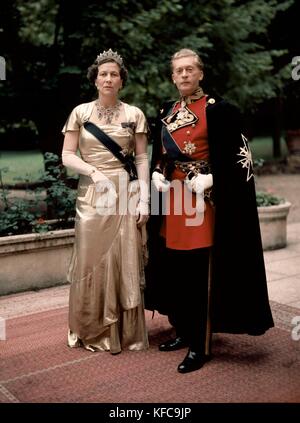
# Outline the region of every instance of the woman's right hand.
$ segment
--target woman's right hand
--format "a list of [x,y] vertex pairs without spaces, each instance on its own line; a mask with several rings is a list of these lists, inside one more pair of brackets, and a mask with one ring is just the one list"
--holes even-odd
[[[105,199],[107,207],[112,207],[112,205],[115,205],[117,194],[114,183],[100,171],[96,169],[88,176],[90,176],[94,183],[96,192],[106,193],[105,194]],[[102,204],[104,200],[104,196],[102,199],[101,205]]]

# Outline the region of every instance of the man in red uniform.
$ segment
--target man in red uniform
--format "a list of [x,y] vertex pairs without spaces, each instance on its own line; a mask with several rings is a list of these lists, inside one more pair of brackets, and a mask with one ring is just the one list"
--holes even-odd
[[[237,109],[222,99],[205,95],[199,85],[203,78],[203,63],[197,53],[188,49],[183,49],[172,56],[172,77],[180,95],[179,101],[165,104],[160,112],[153,144],[152,167],[152,181],[156,190],[163,193],[164,216],[152,216],[149,223],[149,263],[147,269],[146,307],[168,315],[170,321],[176,330],[176,337],[160,345],[160,351],[172,351],[188,346],[188,353],[178,367],[179,373],[187,373],[201,368],[210,357],[210,346],[211,332],[248,333],[258,336],[274,325],[269,305],[262,249],[255,197],[255,190],[250,151],[246,139],[241,133],[239,115]],[[162,277],[162,273],[168,273],[168,278]],[[152,204],[152,211],[158,207]]]

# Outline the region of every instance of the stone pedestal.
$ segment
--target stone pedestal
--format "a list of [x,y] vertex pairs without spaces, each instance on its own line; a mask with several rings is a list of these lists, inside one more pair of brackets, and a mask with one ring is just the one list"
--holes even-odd
[[285,202],[285,203],[277,205],[262,207],[258,207],[258,213],[259,217],[262,240],[263,248],[265,250],[272,250],[286,247],[287,241],[287,218],[291,204],[290,202]]

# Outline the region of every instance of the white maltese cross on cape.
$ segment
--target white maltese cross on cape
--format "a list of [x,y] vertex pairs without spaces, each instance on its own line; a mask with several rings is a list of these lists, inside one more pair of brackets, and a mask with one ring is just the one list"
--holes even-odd
[[246,168],[247,170],[247,183],[253,176],[252,159],[252,155],[249,147],[247,142],[247,138],[242,134],[241,135],[244,146],[240,147],[240,151],[237,155],[243,158],[237,161],[238,164],[239,162],[242,166],[242,168]]

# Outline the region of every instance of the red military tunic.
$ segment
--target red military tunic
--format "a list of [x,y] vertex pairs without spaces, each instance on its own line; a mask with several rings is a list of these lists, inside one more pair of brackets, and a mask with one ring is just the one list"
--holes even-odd
[[[199,217],[199,213],[195,211],[196,203],[196,195],[188,192],[186,185],[182,183],[186,176],[184,172],[176,168],[171,175],[172,186],[175,180],[180,181],[175,183],[176,188],[169,190],[166,200],[170,206],[169,212],[164,217],[161,229],[161,235],[166,238],[166,247],[171,249],[186,250],[208,247],[212,246],[213,242],[214,218],[214,207],[206,200],[203,223]],[[207,137],[206,106],[206,96],[186,106],[198,117],[198,122],[177,129],[172,132],[172,136],[183,153],[189,156],[191,161],[200,160],[204,160],[209,161],[209,151]],[[180,103],[176,103],[174,107],[173,112],[180,108]],[[187,198],[191,198],[192,201],[188,204]],[[177,183],[182,186],[178,189]],[[189,197],[185,197],[188,193]]]

